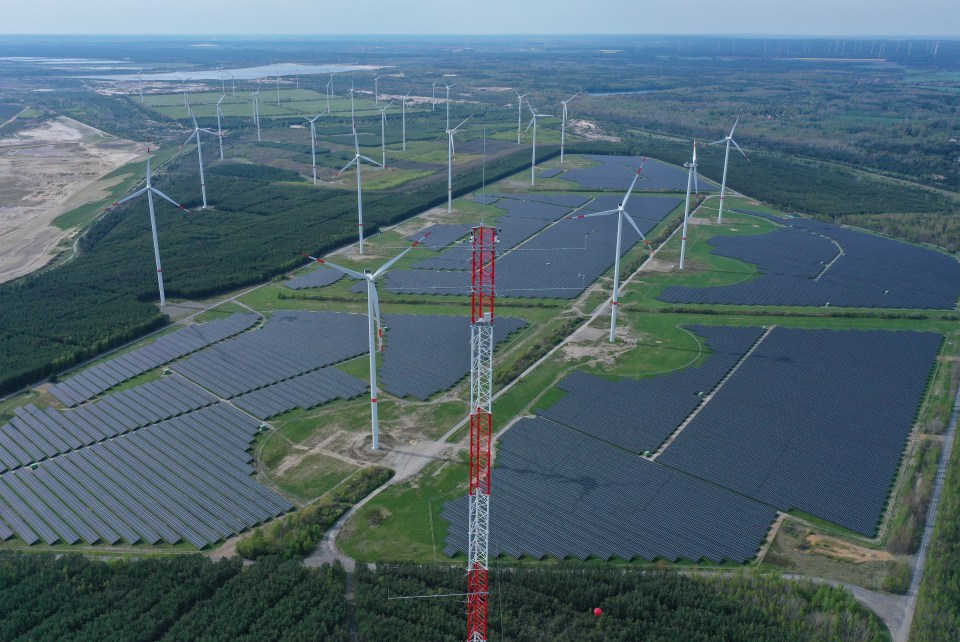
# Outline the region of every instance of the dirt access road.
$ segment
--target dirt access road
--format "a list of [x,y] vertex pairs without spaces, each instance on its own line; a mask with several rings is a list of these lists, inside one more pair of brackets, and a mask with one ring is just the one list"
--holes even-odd
[[123,180],[123,175],[104,182],[103,177],[118,168],[145,157],[147,145],[119,139],[66,117],[39,122],[36,127],[19,132],[16,137],[0,139],[0,283],[28,274],[47,264],[55,255],[56,249],[64,238],[76,233],[76,230],[61,230],[51,224],[56,217],[79,206],[105,198],[108,189]]

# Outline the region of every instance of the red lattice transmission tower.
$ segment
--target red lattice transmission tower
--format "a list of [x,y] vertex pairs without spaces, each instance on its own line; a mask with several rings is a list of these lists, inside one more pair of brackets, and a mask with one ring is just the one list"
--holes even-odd
[[497,242],[496,230],[492,227],[480,226],[473,228],[471,233],[472,253],[471,374],[469,501],[467,642],[487,641],[489,596],[488,551],[492,424],[493,342],[495,258]]

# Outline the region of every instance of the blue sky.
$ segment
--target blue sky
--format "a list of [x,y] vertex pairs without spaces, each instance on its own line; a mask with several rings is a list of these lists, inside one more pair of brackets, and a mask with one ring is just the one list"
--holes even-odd
[[960,0],[540,0],[341,0],[335,3],[328,0],[167,0],[0,0],[0,33],[15,34],[69,33],[74,34],[527,34],[595,34],[599,33],[872,36],[960,36]]

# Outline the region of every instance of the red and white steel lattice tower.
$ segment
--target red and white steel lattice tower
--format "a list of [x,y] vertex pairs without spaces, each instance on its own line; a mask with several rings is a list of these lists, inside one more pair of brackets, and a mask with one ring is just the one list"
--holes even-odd
[[471,377],[468,560],[467,642],[487,641],[489,591],[488,568],[488,551],[492,421],[494,286],[497,235],[494,227],[478,226],[471,230],[472,249]]

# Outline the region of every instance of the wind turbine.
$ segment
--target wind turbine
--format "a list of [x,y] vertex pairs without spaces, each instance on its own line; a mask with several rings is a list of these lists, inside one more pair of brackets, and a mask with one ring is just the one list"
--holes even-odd
[[531,181],[531,185],[535,184],[536,151],[537,119],[544,117],[553,117],[549,114],[539,114],[533,109],[528,100],[527,105],[532,115],[532,117],[524,133],[533,127],[532,152]]
[[380,277],[394,264],[426,238],[427,233],[402,252],[373,272],[366,270],[362,273],[346,268],[316,257],[305,255],[312,260],[335,269],[352,278],[365,281],[367,286],[368,310],[368,340],[372,437],[372,450],[379,450],[378,397],[378,391],[376,377],[376,355],[375,342],[379,343],[380,352],[383,348],[383,334],[378,297],[375,282]]
[[354,95],[355,93],[353,81],[351,81],[351,87],[349,91],[349,94],[351,102],[351,119],[352,123],[355,122],[354,111]]
[[719,209],[718,212],[718,224],[722,222],[722,218],[725,195],[725,187],[729,157],[730,146],[731,142],[749,163],[749,159],[733,138],[733,135],[739,120],[739,114],[729,134],[723,138],[710,144],[714,145],[722,143],[726,143],[724,166],[722,178]]
[[143,88],[142,75],[138,72],[137,76],[139,83],[139,93],[142,105],[144,103]]
[[222,94],[225,94],[225,74],[223,66],[222,65],[217,69],[220,73],[221,77],[222,89]]
[[382,166],[386,167],[385,142],[385,113],[388,108],[392,105],[392,100],[381,109],[380,108],[381,118],[381,137],[382,159]]
[[231,79],[231,93],[233,98],[236,98],[235,89],[235,79],[232,73],[228,72],[223,72],[226,73]]
[[530,93],[524,94],[521,95],[517,90],[514,90],[517,95],[518,99],[518,120],[517,137],[517,141],[518,145],[521,144],[522,108],[523,103],[523,99],[530,95]]
[[192,140],[196,138],[198,153],[199,167],[202,197],[202,209],[206,208],[207,204],[203,165],[200,132],[207,133],[213,135],[217,135],[213,131],[199,127],[191,106],[190,109],[190,114],[194,124],[194,130],[188,138],[180,147],[181,149]]
[[691,186],[696,182],[697,162],[696,141],[694,141],[693,148],[692,161],[684,164],[688,171],[688,180],[682,229],[681,244],[681,251],[679,263],[679,270],[684,269],[685,251],[687,236],[687,231],[690,208]]
[[402,115],[402,151],[406,151],[405,128],[405,112],[406,100],[412,91],[413,90],[409,90],[401,99]]
[[330,78],[326,86],[326,110],[327,114],[330,114],[330,100],[332,89],[333,75],[331,72]]
[[436,88],[439,82],[440,81],[434,81],[432,88],[432,90],[431,111],[435,111],[436,98],[435,94]]
[[363,224],[362,193],[361,160],[365,161],[373,165],[382,167],[383,165],[367,157],[360,154],[356,126],[354,121],[353,126],[353,131],[355,142],[355,157],[336,174],[338,176],[355,164],[357,171],[357,189],[359,241],[359,253],[363,255]]
[[452,174],[453,160],[455,151],[454,146],[454,134],[473,116],[471,115],[452,130],[447,128],[446,132],[448,137],[448,213],[452,212]]
[[565,101],[562,101],[562,116],[561,139],[560,158],[560,162],[562,165],[564,157],[565,135],[565,128],[568,112],[567,107],[568,103],[578,96],[582,92],[578,91],[578,92]]
[[316,164],[315,143],[316,138],[315,125],[315,121],[323,115],[323,111],[312,119],[304,116],[303,118],[308,121],[310,125],[311,143],[313,178],[313,184],[316,185],[317,181],[317,171]]
[[221,120],[225,118],[220,107],[221,102],[226,96],[225,92],[216,105],[216,111],[218,130],[217,134],[219,139],[219,146],[220,160],[224,159],[222,139],[223,139]]
[[450,129],[449,112],[449,108],[450,104],[449,97],[450,89],[456,85],[456,83],[452,84],[447,84],[445,80],[443,82],[446,89],[446,129]]
[[181,82],[181,86],[184,99],[184,105],[188,115],[191,113],[190,109],[188,96],[185,81],[181,76],[175,76]]
[[146,169],[146,183],[145,187],[113,204],[114,207],[138,197],[145,193],[147,194],[154,251],[160,298],[160,305],[162,308],[166,304],[159,249],[154,209],[153,194],[158,195],[189,214],[191,212],[169,197],[152,186],[151,177],[151,159],[149,148]]
[[374,81],[375,85],[375,89],[374,93],[375,97],[375,104],[379,104],[378,89],[378,81],[383,77],[375,77]]
[[256,92],[251,92],[253,109],[253,115],[255,124],[257,131],[258,142],[261,142],[261,135],[259,111],[259,97],[260,91],[258,83],[258,88]]
[[277,105],[280,106],[280,84],[279,75],[277,75],[276,78],[277,101]]
[[571,217],[576,219],[618,214],[616,247],[615,252],[613,291],[611,302],[611,317],[610,342],[615,341],[616,333],[616,321],[618,301],[622,233],[624,218],[634,228],[646,246],[650,247],[650,244],[633,219],[626,211],[627,204],[647,158],[644,157],[621,203],[619,203],[616,209]]

